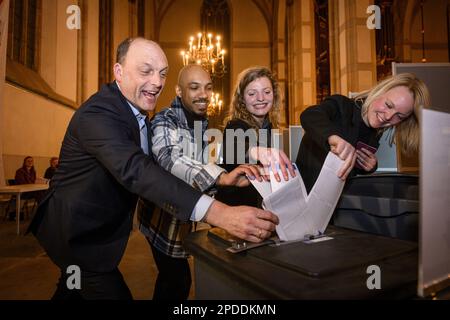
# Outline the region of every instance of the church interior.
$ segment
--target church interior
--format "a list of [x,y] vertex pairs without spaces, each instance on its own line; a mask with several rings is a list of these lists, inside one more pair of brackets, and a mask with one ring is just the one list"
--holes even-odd
[[[300,124],[300,114],[309,106],[320,103],[324,98],[333,94],[349,95],[367,90],[392,73],[393,63],[446,64],[450,63],[450,0],[443,0],[2,0],[0,22],[0,102],[0,186],[6,185],[26,156],[32,156],[38,176],[43,176],[51,158],[59,155],[62,141],[70,120],[80,105],[107,83],[112,81],[117,46],[127,37],[143,37],[158,42],[168,58],[169,71],[164,89],[157,102],[156,113],[168,106],[174,97],[178,71],[187,63],[188,53],[199,49],[205,44],[217,60],[211,70],[217,99],[208,112],[210,127],[222,129],[237,76],[245,68],[257,65],[267,67],[274,72],[282,92],[282,102],[278,118],[280,132]],[[2,207],[0,219],[0,300],[49,299],[58,275],[57,271],[32,237],[23,235],[30,218],[25,217],[20,226],[21,235],[16,235],[16,223],[7,219]],[[156,270],[147,244],[138,231],[134,229],[121,267],[135,299],[150,299]],[[400,173],[419,173],[419,154],[403,155],[397,144],[397,166]],[[21,279],[36,288],[29,291]],[[189,298],[195,299],[194,289]]]

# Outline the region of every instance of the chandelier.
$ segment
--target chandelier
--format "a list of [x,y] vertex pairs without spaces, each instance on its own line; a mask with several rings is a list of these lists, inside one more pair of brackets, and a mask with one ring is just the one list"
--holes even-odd
[[222,110],[223,102],[220,98],[220,97],[219,93],[214,93],[213,91],[212,95],[209,106],[208,106],[207,110],[207,114],[209,117],[212,116],[220,114]]
[[221,46],[221,38],[219,35],[215,37],[217,43],[213,44],[213,35],[209,32],[207,36],[203,33],[197,33],[197,40],[192,36],[190,37],[189,44],[189,50],[181,51],[184,66],[191,64],[197,64],[201,66],[210,73],[211,77],[216,78],[222,78],[226,70],[224,60],[225,50]]

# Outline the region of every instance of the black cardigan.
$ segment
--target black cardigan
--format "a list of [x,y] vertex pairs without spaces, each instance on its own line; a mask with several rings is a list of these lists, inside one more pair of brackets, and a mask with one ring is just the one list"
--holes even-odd
[[[380,137],[375,129],[366,126],[361,116],[361,107],[360,103],[341,95],[334,95],[327,98],[319,105],[312,106],[306,109],[300,116],[301,123],[304,130],[304,134],[296,161],[298,167],[308,193],[311,190],[320,172],[326,157],[330,149],[328,142],[328,138],[332,135],[338,135],[354,146],[355,146],[359,140],[378,149]],[[358,174],[368,174],[363,170],[354,168],[348,177]]]
[[[215,198],[220,201],[232,206],[245,205],[259,207],[261,206],[262,198],[254,187],[251,184],[250,186],[241,188],[242,187],[219,187]],[[237,138],[234,139],[234,154],[233,161],[227,163],[227,144],[226,131],[224,131],[223,140],[222,158],[224,162],[221,166],[229,172],[236,168],[239,164],[237,162]],[[241,129],[245,132],[246,130],[251,129],[251,126],[245,121],[238,119],[233,119],[228,122],[224,130],[230,129],[233,130]],[[268,129],[267,141],[264,143],[258,142],[258,146],[271,147],[271,131],[272,127],[270,123],[266,120],[263,125],[262,129]],[[250,145],[249,144],[249,139],[245,138],[245,163],[249,163],[249,158],[248,153]]]

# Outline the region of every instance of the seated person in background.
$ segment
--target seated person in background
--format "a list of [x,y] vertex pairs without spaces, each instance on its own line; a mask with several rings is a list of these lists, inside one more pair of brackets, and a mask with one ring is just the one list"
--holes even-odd
[[[239,161],[238,138],[236,134],[236,130],[241,129],[245,132],[250,129],[256,133],[257,142],[258,147],[254,147],[250,151],[250,141],[246,136],[245,141],[245,163],[250,163],[250,157],[258,160],[264,165],[268,165],[267,161],[274,163],[286,163],[280,167],[284,170],[283,174],[287,181],[286,170],[286,164],[294,177],[295,176],[290,161],[283,151],[275,149],[271,149],[271,132],[272,128],[277,126],[277,118],[281,101],[281,94],[278,84],[270,70],[265,67],[256,66],[245,69],[238,75],[238,81],[235,87],[226,126],[224,131],[223,140],[223,166],[226,170],[230,171],[237,167]],[[251,185],[244,188],[226,187],[220,188],[215,198],[229,205],[246,205],[260,207],[262,201],[261,197],[254,187]],[[231,130],[234,134],[234,141],[227,140],[227,130]],[[257,141],[261,136],[263,141]],[[230,152],[234,152],[232,157],[229,154]],[[265,134],[260,134],[263,129]],[[227,150],[232,147],[234,150]]]
[[[377,169],[377,156],[365,148],[355,150],[358,140],[377,149],[379,145],[379,140],[384,131],[396,127],[396,142],[400,144],[406,154],[417,150],[419,145],[418,111],[421,106],[426,107],[430,105],[430,96],[426,85],[413,74],[405,73],[387,78],[368,91],[361,93],[353,99],[340,95],[334,95],[325,99],[321,104],[309,107],[301,115],[301,123],[305,132],[300,147],[296,162],[308,192],[311,190],[320,172],[328,152],[331,151],[345,161],[338,175],[341,179],[358,174],[371,173]],[[354,168],[356,162],[361,169]],[[394,142],[394,136],[392,136],[390,143]]]
[[[212,195],[215,187],[223,185],[246,186],[250,184],[245,175],[259,177],[259,172],[256,166],[243,165],[228,173],[222,168],[204,159],[203,154],[204,146],[195,144],[194,123],[199,123],[202,131],[198,134],[204,135],[208,125],[207,112],[213,89],[213,84],[208,72],[198,65],[189,65],[182,68],[179,74],[176,89],[177,95],[168,108],[156,114],[150,125],[152,133],[152,151],[158,164],[174,175],[183,180],[202,192]],[[156,207],[150,213],[144,214],[148,209],[144,206],[139,215],[140,228],[149,243],[159,272],[156,280],[153,300],[187,300],[191,285],[191,278],[188,260],[189,254],[183,249],[182,242],[192,228],[192,221],[183,222],[164,210]]]
[[[36,177],[36,171],[34,167],[34,160],[30,155],[24,158],[22,167],[17,170],[15,176],[15,185],[28,184],[32,184],[36,183],[37,178]],[[21,195],[22,199],[30,199],[34,198],[38,203],[42,200],[45,194],[45,191],[36,191],[32,192],[28,192]]]
[[44,175],[44,178],[50,180],[53,176],[58,166],[59,160],[59,158],[57,157],[52,157],[50,160],[50,167],[47,168]]
[[17,170],[15,176],[15,183],[16,185],[23,184],[34,184],[36,180],[36,172],[34,166],[34,161],[32,157],[28,156],[24,158],[22,167]]

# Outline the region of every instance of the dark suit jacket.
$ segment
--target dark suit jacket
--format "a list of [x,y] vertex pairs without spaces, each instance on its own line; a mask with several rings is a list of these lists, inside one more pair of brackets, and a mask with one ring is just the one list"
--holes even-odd
[[29,229],[34,233],[53,261],[64,270],[69,265],[79,265],[82,271],[107,272],[117,267],[124,252],[132,226],[133,214],[139,196],[154,203],[184,222],[188,220],[196,203],[202,194],[155,164],[152,157],[144,154],[141,148],[138,123],[128,104],[115,83],[111,83],[89,98],[75,113],[68,126],[61,149],[59,167],[51,181],[49,193],[40,205]]
[[[366,126],[361,116],[361,105],[353,100],[341,95],[334,95],[327,98],[319,105],[312,106],[306,109],[300,116],[302,125],[304,132],[296,162],[308,193],[311,190],[320,172],[326,157],[330,149],[328,142],[328,137],[332,135],[338,135],[354,146],[359,140],[378,149],[380,136],[378,135],[376,130]],[[368,174],[364,171],[356,168],[352,170],[349,176],[357,174]]]

